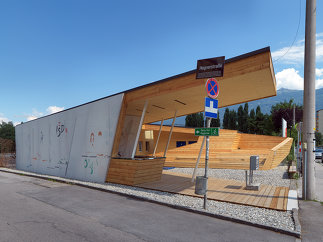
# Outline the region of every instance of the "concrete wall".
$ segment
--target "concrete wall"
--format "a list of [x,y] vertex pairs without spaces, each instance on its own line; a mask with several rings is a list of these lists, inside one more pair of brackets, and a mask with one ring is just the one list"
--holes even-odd
[[16,126],[16,165],[17,169],[39,173],[87,181],[100,182],[104,182],[105,180],[110,159],[118,120],[122,102],[123,94],[119,94],[68,110],[46,117],[32,121]]
[[140,117],[136,116],[126,115],[125,118],[121,135],[118,153],[119,156],[125,158],[130,158],[132,155],[133,149],[135,142],[136,137],[140,122]]

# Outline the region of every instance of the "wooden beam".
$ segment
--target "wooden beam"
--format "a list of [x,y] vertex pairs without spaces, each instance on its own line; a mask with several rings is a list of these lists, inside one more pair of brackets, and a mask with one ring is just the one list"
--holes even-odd
[[157,148],[159,140],[161,133],[162,128],[164,120],[165,119],[162,119],[159,131],[155,146],[153,154],[154,157],[157,149]]
[[131,158],[134,158],[136,151],[138,143],[139,138],[141,131],[142,126],[145,114],[147,109],[148,103],[148,101],[146,101],[143,109],[139,125],[135,141],[132,154]]
[[171,129],[169,135],[168,141],[165,149],[164,156],[165,158],[167,153],[168,148],[171,138],[175,122],[177,113],[177,111],[176,109],[174,116]]

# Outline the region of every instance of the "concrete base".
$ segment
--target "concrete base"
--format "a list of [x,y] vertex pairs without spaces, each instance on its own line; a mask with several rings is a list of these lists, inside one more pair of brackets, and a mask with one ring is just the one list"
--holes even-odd
[[287,210],[298,209],[298,202],[297,191],[295,190],[290,190],[288,195]]
[[248,185],[244,188],[247,190],[251,190],[258,191],[260,186],[260,184],[258,183],[256,184]]

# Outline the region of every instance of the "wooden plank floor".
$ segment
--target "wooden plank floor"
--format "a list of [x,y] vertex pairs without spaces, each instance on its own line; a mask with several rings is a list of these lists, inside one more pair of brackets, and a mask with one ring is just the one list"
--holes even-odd
[[[233,180],[228,180],[213,178],[209,178],[208,181],[208,194],[207,192],[208,199],[233,203],[278,210],[285,211],[287,210],[287,203],[289,188],[287,187],[279,187],[268,185],[260,185],[259,191],[255,191],[245,190],[245,182]],[[139,187],[150,189],[198,197],[204,197],[195,194],[195,183],[191,183],[191,175],[166,171],[163,171],[162,177],[160,181],[150,182],[137,185]]]

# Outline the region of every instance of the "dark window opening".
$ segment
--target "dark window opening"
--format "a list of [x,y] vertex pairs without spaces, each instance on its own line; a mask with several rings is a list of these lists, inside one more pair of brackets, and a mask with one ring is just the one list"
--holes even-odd
[[150,152],[149,151],[150,149],[150,145],[149,141],[146,141],[146,151]]
[[186,141],[176,141],[176,147],[186,146],[184,145],[186,145]]
[[188,145],[189,144],[197,143],[197,141],[188,141]]

